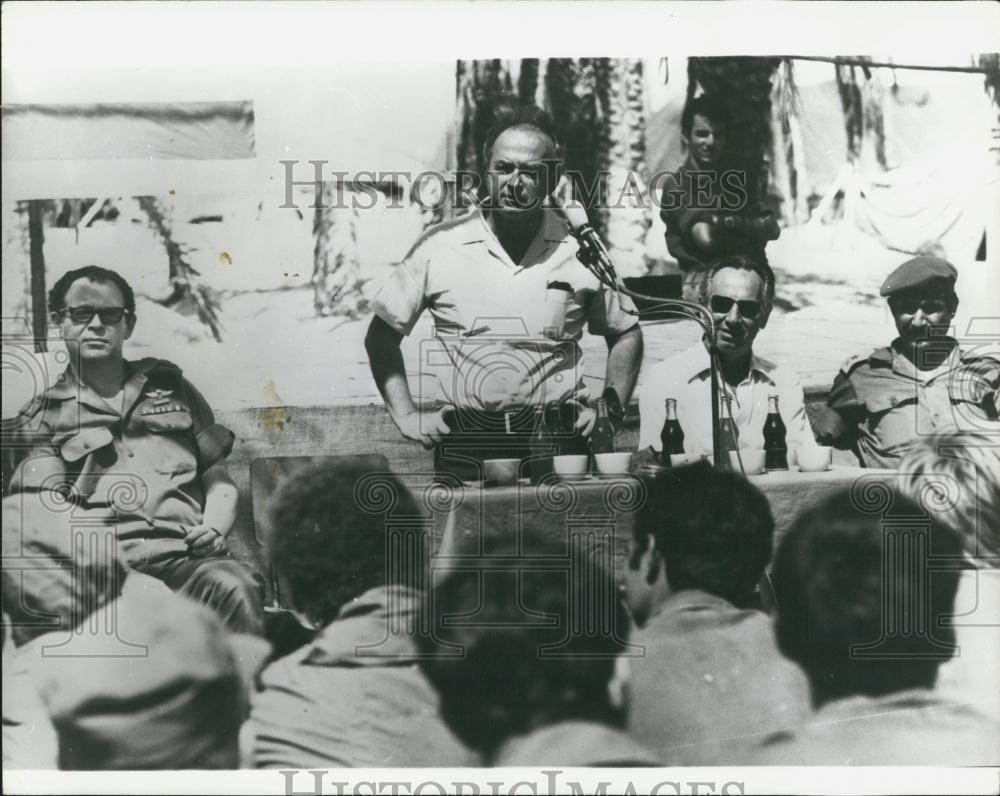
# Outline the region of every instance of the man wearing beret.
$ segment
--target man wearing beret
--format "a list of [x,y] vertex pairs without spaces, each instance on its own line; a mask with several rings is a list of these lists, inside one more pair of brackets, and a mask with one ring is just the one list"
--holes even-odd
[[818,441],[854,451],[863,467],[896,469],[909,445],[920,436],[974,429],[1000,431],[997,415],[1000,361],[995,352],[963,350],[949,331],[959,301],[955,291],[958,270],[944,259],[921,255],[902,264],[886,278],[879,293],[886,297],[899,335],[890,345],[848,360],[836,377],[826,406],[813,425]]
[[87,525],[102,524],[116,530],[119,552],[129,567],[164,581],[171,589],[212,607],[231,630],[261,634],[263,630],[263,582],[259,575],[229,556],[224,538],[235,523],[237,492],[224,463],[233,446],[234,433],[217,422],[208,403],[172,362],[150,358],[130,362],[123,357],[123,345],[136,327],[135,300],[132,289],[118,273],[95,265],[68,272],[55,282],[49,294],[49,309],[66,345],[70,364],[52,386],[37,395],[22,411],[3,443],[12,460],[11,494],[41,493],[53,511],[67,511]]

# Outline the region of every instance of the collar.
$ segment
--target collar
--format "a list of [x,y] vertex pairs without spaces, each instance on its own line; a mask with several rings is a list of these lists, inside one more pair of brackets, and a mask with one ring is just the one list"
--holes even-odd
[[741,610],[722,597],[696,589],[686,589],[674,592],[661,604],[659,611],[647,622],[647,626],[653,623],[657,617],[665,617],[691,611],[732,612]]
[[[682,378],[686,377],[687,384],[696,380],[704,380],[709,378],[711,370],[708,361],[708,353],[702,342],[687,351],[684,357],[677,365],[682,367],[680,374]],[[775,364],[752,353],[748,376],[752,381],[754,376],[772,385],[776,384],[771,375],[778,366]]]
[[818,714],[825,720],[871,715],[896,711],[944,707],[953,706],[952,702],[942,697],[933,690],[917,688],[904,690],[874,697],[865,695],[849,696],[826,703],[819,709]]
[[[881,364],[885,364],[892,367],[894,371],[903,375],[917,377],[917,368],[901,352],[899,344],[900,338],[896,337],[888,348],[878,350],[871,355],[870,359],[874,359]],[[941,364],[930,371],[925,371],[926,374],[937,374],[946,372],[955,368],[960,364],[968,361],[969,354],[961,350],[961,346],[957,342]]]
[[[545,207],[542,211],[542,222],[522,261],[526,265],[530,265],[552,247],[561,243],[566,239],[568,232],[564,223],[553,209]],[[484,244],[489,250],[502,259],[509,261],[510,258],[489,226],[481,207],[477,207],[465,217],[467,223],[463,226],[460,241],[461,245]]]
[[[127,413],[140,397],[151,372],[155,369],[166,368],[181,371],[175,364],[153,358],[145,358],[138,361],[124,360],[125,373],[124,394],[124,413]],[[47,398],[56,401],[76,400],[99,411],[106,412],[109,407],[103,400],[99,405],[87,399],[87,393],[83,392],[76,373],[68,366],[57,378],[55,384],[46,392]]]
[[301,662],[306,665],[359,667],[364,666],[393,666],[410,665],[416,661],[416,650],[408,627],[420,608],[421,592],[407,587],[392,584],[371,589],[343,606],[335,619],[322,629],[308,648]]

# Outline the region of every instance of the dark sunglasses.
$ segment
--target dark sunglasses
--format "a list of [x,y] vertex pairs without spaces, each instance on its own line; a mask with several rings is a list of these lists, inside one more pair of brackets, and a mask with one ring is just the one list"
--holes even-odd
[[710,306],[713,313],[727,315],[735,304],[738,308],[739,315],[744,318],[752,320],[757,318],[761,314],[762,308],[759,302],[751,300],[736,300],[727,296],[713,295],[710,299]]
[[69,316],[73,324],[86,325],[92,321],[95,315],[99,315],[102,325],[113,325],[119,323],[127,315],[131,314],[129,310],[119,307],[98,308],[85,306],[79,307],[68,307],[58,312],[59,317]]
[[897,312],[910,315],[915,314],[918,309],[921,309],[925,315],[941,313],[949,311],[950,307],[948,302],[943,299],[930,299],[902,298],[892,302]]

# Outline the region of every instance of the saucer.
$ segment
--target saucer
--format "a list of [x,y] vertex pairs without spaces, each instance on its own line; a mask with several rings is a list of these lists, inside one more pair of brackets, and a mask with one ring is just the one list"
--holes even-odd
[[562,481],[573,482],[578,482],[588,480],[594,477],[589,474],[557,474],[558,479]]

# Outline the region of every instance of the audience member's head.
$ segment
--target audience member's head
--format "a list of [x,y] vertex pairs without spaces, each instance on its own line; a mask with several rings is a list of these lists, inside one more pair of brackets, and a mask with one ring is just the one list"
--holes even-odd
[[2,589],[4,609],[10,622],[14,644],[22,645],[43,634],[73,629],[90,615],[118,597],[125,579],[125,571],[119,558],[113,529],[103,529],[82,524],[72,525],[70,506],[46,506],[46,497],[37,493],[23,493],[3,499],[3,552]]
[[441,716],[461,741],[491,758],[506,740],[570,719],[617,725],[622,719],[620,708],[610,694],[618,657],[625,646],[629,621],[612,573],[603,565],[597,552],[567,551],[566,542],[547,541],[530,534],[520,540],[488,541],[486,555],[447,573],[429,595],[427,617],[418,636],[422,668],[441,695]]
[[954,434],[921,437],[914,441],[901,462],[900,471],[903,489],[908,496],[941,521],[953,527],[962,535],[966,552],[980,567],[1000,568],[1000,443],[983,434],[974,432],[959,432]]
[[372,588],[393,583],[418,588],[422,585],[423,562],[412,560],[423,556],[425,538],[422,512],[404,484],[391,474],[367,474],[350,464],[324,463],[299,470],[286,479],[275,495],[269,508],[272,562],[296,610],[320,627],[334,620],[344,604]]
[[267,655],[267,643],[253,636],[231,636],[210,610],[177,594],[155,590],[138,590],[110,604],[114,632],[88,633],[73,638],[71,643],[37,659],[35,679],[59,738],[59,768],[82,770],[232,769],[239,768],[239,730],[248,713],[248,683]]
[[815,704],[853,695],[877,696],[908,689],[933,687],[939,665],[954,652],[954,630],[949,624],[962,563],[962,545],[958,534],[900,494],[892,496],[889,516],[861,505],[849,489],[833,495],[801,515],[781,541],[775,559],[773,577],[778,603],[776,626],[778,645],[784,654],[801,665],[810,680]]
[[669,593],[693,589],[713,594],[741,607],[751,603],[758,583],[771,556],[774,524],[767,498],[739,474],[715,471],[706,461],[692,465],[673,469],[656,480],[647,483],[647,500],[636,517],[626,579],[629,604],[636,622],[642,626]]

